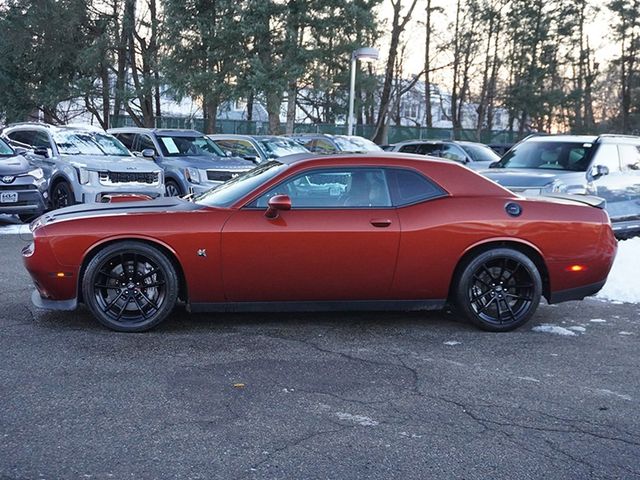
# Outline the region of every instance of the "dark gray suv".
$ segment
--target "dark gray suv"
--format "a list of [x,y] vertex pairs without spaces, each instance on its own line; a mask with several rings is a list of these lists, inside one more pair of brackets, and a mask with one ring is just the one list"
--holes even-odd
[[640,232],[640,137],[617,135],[583,136],[570,135],[536,136],[530,137],[517,144],[489,169],[479,172],[514,192],[524,195],[567,194],[584,194],[595,195],[606,200],[606,208],[618,237],[623,237]]
[[177,196],[189,193],[202,193],[254,167],[254,162],[235,157],[229,157],[211,140],[196,130],[164,129],[153,129],[130,127],[124,127],[108,130],[133,152],[154,162],[165,171],[166,196]]

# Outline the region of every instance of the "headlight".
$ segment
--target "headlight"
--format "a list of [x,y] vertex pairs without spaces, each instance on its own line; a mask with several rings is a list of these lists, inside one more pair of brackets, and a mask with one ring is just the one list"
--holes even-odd
[[185,176],[188,181],[192,183],[199,184],[201,180],[200,179],[200,174],[198,169],[189,167],[185,169]]
[[35,168],[27,173],[27,175],[34,177],[36,180],[40,180],[44,177],[43,170],[40,168]]
[[86,184],[90,182],[89,172],[86,168],[80,167],[76,167],[76,170],[78,175],[78,179],[80,184]]

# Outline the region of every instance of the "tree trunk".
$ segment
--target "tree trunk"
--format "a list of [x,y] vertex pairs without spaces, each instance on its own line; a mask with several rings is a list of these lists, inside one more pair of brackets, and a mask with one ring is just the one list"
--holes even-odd
[[425,64],[424,68],[425,74],[425,120],[427,128],[433,128],[433,115],[431,105],[431,90],[430,71],[431,67],[430,64],[431,60],[430,56],[431,38],[431,14],[432,16],[431,0],[426,0],[426,10],[425,33]]
[[272,135],[280,135],[280,124],[281,96],[276,92],[268,92],[266,96],[266,107],[268,115],[268,119],[269,129],[268,133]]
[[296,107],[297,85],[296,81],[291,81],[288,86],[287,101],[286,131],[285,134],[292,134],[294,130],[296,114]]

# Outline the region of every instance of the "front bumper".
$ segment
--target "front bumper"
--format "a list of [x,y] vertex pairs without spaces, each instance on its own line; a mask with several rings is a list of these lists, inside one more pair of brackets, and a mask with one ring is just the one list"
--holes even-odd
[[31,298],[33,305],[40,309],[50,310],[67,311],[71,311],[77,309],[77,299],[75,298],[67,300],[54,300],[46,299],[42,297],[37,289],[32,292]]
[[45,210],[46,199],[47,197],[46,182],[43,181],[39,182],[33,181],[32,177],[17,177],[13,183],[9,184],[0,183],[0,193],[12,193],[17,194],[17,202],[0,202],[0,213],[7,214],[26,214],[41,215]]

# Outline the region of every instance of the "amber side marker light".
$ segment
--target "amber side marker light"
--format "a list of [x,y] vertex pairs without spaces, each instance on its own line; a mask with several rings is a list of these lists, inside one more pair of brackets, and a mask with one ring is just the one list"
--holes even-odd
[[53,272],[49,274],[54,277],[59,278],[71,277],[72,275],[71,273],[67,272]]
[[582,265],[572,265],[568,267],[564,270],[571,272],[581,272],[586,270],[587,268],[586,266]]

